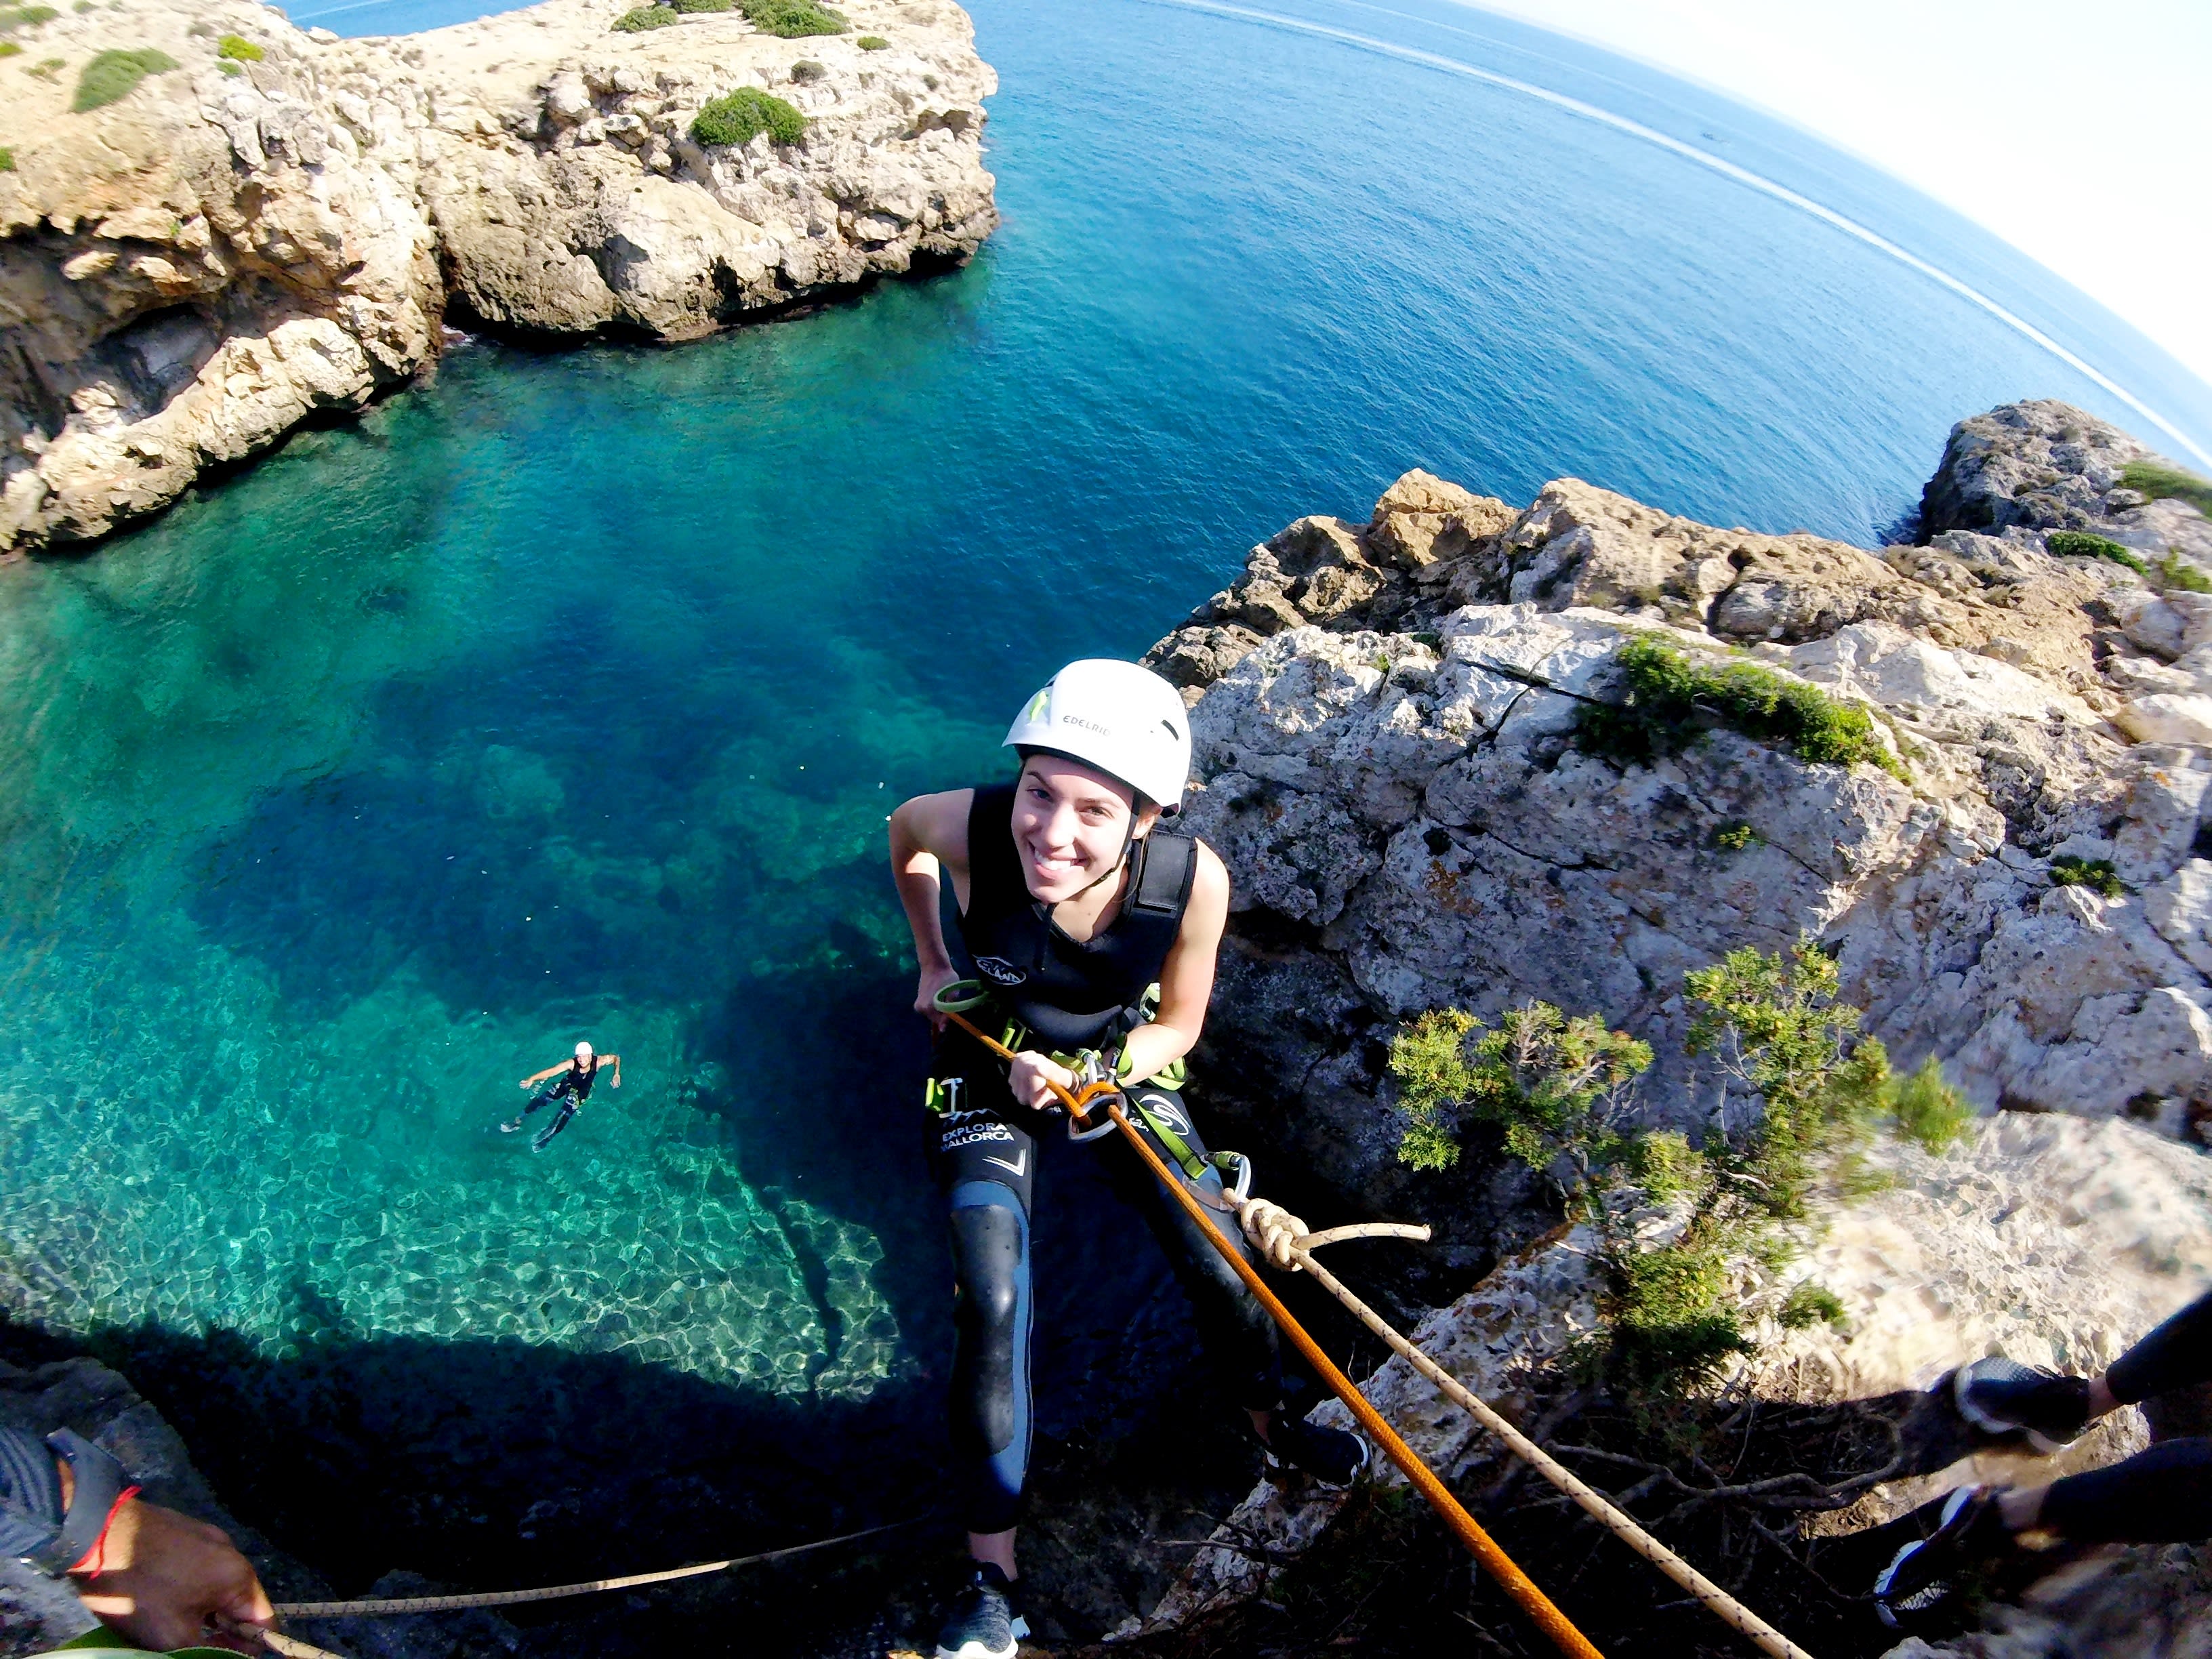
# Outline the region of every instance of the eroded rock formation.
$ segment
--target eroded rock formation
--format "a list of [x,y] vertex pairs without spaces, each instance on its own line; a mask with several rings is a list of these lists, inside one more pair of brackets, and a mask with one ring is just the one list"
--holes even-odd
[[[538,334],[690,338],[751,314],[929,260],[967,258],[994,227],[994,182],[981,163],[981,100],[996,88],[963,12],[944,0],[856,0],[846,34],[787,40],[757,32],[737,10],[690,15],[650,33],[614,33],[621,0],[563,0],[419,36],[343,41],[244,0],[132,0],[20,27],[0,131],[0,551],[82,541],[167,505],[202,471],[248,458],[313,414],[357,409],[434,359],[446,311]],[[808,118],[799,143],[702,147],[689,130],[707,100],[748,86],[772,92]],[[71,110],[76,79],[94,54],[106,49],[161,52],[177,64],[100,108]],[[260,56],[219,56],[232,35]]]

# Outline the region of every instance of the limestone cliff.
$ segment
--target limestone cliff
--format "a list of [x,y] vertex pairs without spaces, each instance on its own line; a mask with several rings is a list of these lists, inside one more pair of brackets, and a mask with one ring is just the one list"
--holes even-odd
[[[1419,1207],[1455,1241],[1446,1258],[1472,1270],[1513,1237],[1491,1195],[1412,1174],[1394,1156],[1400,1124],[1379,1073],[1382,1041],[1398,1019],[1445,1004],[1489,1015],[1531,997],[1602,1014],[1659,1048],[1644,1108],[1657,1119],[1691,1113],[1681,975],[1741,945],[1775,950],[1810,932],[1838,956],[1847,991],[1904,1064],[1935,1054],[1978,1103],[2139,1118],[2171,1135],[2191,1135],[2212,1107],[2212,867],[2197,840],[2212,769],[2212,597],[2108,557],[2051,552],[2039,529],[1942,530],[1928,544],[1880,549],[1699,526],[1570,478],[1551,483],[1524,512],[1415,473],[1386,493],[1368,525],[1304,519],[1252,555],[1245,576],[1154,649],[1153,660],[1189,689],[1200,783],[1188,818],[1228,860],[1239,909],[1201,1061],[1240,1135],[1316,1176],[1339,1206]],[[1892,769],[1814,763],[1717,725],[1674,754],[1622,764],[1577,744],[1578,710],[1619,696],[1618,652],[1644,633],[1712,663],[1747,660],[1871,709]],[[2052,464],[2035,422],[2092,419],[2048,404],[2000,411],[1960,428],[2011,433]],[[2184,573],[2207,543],[2195,507],[2158,502]],[[1930,486],[1931,501],[1968,494],[1955,465]],[[1293,1091],[1297,1109],[1280,1110],[1259,1079]]]
[[[981,100],[996,88],[963,12],[943,0],[855,0],[845,33],[787,40],[756,30],[739,10],[695,13],[650,32],[615,32],[621,0],[562,0],[419,36],[343,41],[245,0],[122,0],[15,25],[0,81],[0,550],[82,542],[169,504],[201,472],[250,458],[311,415],[356,409],[434,361],[446,313],[550,337],[618,332],[676,341],[879,274],[969,256],[996,224],[993,179],[981,163]],[[808,123],[797,142],[702,145],[690,128],[708,100],[749,86],[795,106]],[[156,68],[115,100],[85,110],[81,79],[101,52],[157,53]]]

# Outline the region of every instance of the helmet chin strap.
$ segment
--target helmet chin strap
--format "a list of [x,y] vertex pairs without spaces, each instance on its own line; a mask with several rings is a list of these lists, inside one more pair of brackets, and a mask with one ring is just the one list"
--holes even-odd
[[1126,863],[1136,836],[1135,830],[1137,816],[1133,809],[1123,843],[1115,859],[1102,874],[1070,897],[1079,897],[1119,873]]

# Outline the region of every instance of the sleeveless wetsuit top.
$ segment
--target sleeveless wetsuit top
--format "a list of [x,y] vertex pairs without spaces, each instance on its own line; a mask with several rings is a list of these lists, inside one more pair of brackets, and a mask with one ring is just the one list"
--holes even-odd
[[978,973],[1001,1006],[1057,1050],[1093,1048],[1138,1022],[1133,1012],[1159,974],[1181,928],[1196,867],[1194,840],[1154,830],[1129,849],[1130,876],[1120,909],[1110,925],[1086,943],[1070,939],[1051,919],[1050,907],[1033,898],[1025,884],[1011,828],[1013,785],[975,789],[969,823],[970,895],[961,927]]
[[596,1054],[588,1068],[572,1060],[570,1072],[563,1082],[567,1085],[566,1092],[580,1103],[588,1100],[595,1079],[599,1060]]

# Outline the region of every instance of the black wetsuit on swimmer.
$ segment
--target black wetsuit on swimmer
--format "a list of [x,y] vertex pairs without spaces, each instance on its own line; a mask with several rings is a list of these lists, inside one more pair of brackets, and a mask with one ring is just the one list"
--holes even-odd
[[[932,1065],[930,1150],[933,1170],[947,1201],[957,1285],[951,1431],[966,1478],[962,1517],[969,1532],[994,1534],[1016,1524],[1032,1436],[1030,1214],[1040,1139],[1064,1132],[1065,1120],[1016,1103],[1002,1062],[956,1026],[946,1030]],[[1088,943],[1068,938],[1025,887],[1011,830],[1012,787],[976,789],[967,827],[971,890],[961,930],[980,975],[991,984],[997,1012],[1030,1027],[1036,1049],[1103,1048],[1142,1021],[1138,1007],[1180,933],[1196,863],[1194,842],[1157,830],[1133,847],[1128,885],[1115,920]],[[1142,1210],[1194,1303],[1211,1360],[1237,1405],[1262,1412],[1281,1404],[1281,1377],[1274,1327],[1257,1301],[1118,1133],[1095,1143],[1121,1195]],[[1206,1154],[1178,1094],[1147,1085],[1128,1092],[1200,1158]],[[1210,1169],[1184,1182],[1218,1200],[1221,1178]],[[1179,1158],[1146,1125],[1145,1131],[1172,1169]],[[1252,1259],[1236,1226],[1222,1233]]]
[[573,1059],[568,1066],[546,1086],[537,1092],[514,1122],[517,1127],[541,1107],[559,1101],[560,1109],[552,1122],[532,1141],[533,1150],[541,1149],[565,1128],[578,1109],[590,1097],[601,1057],[594,1054],[588,1066]]

